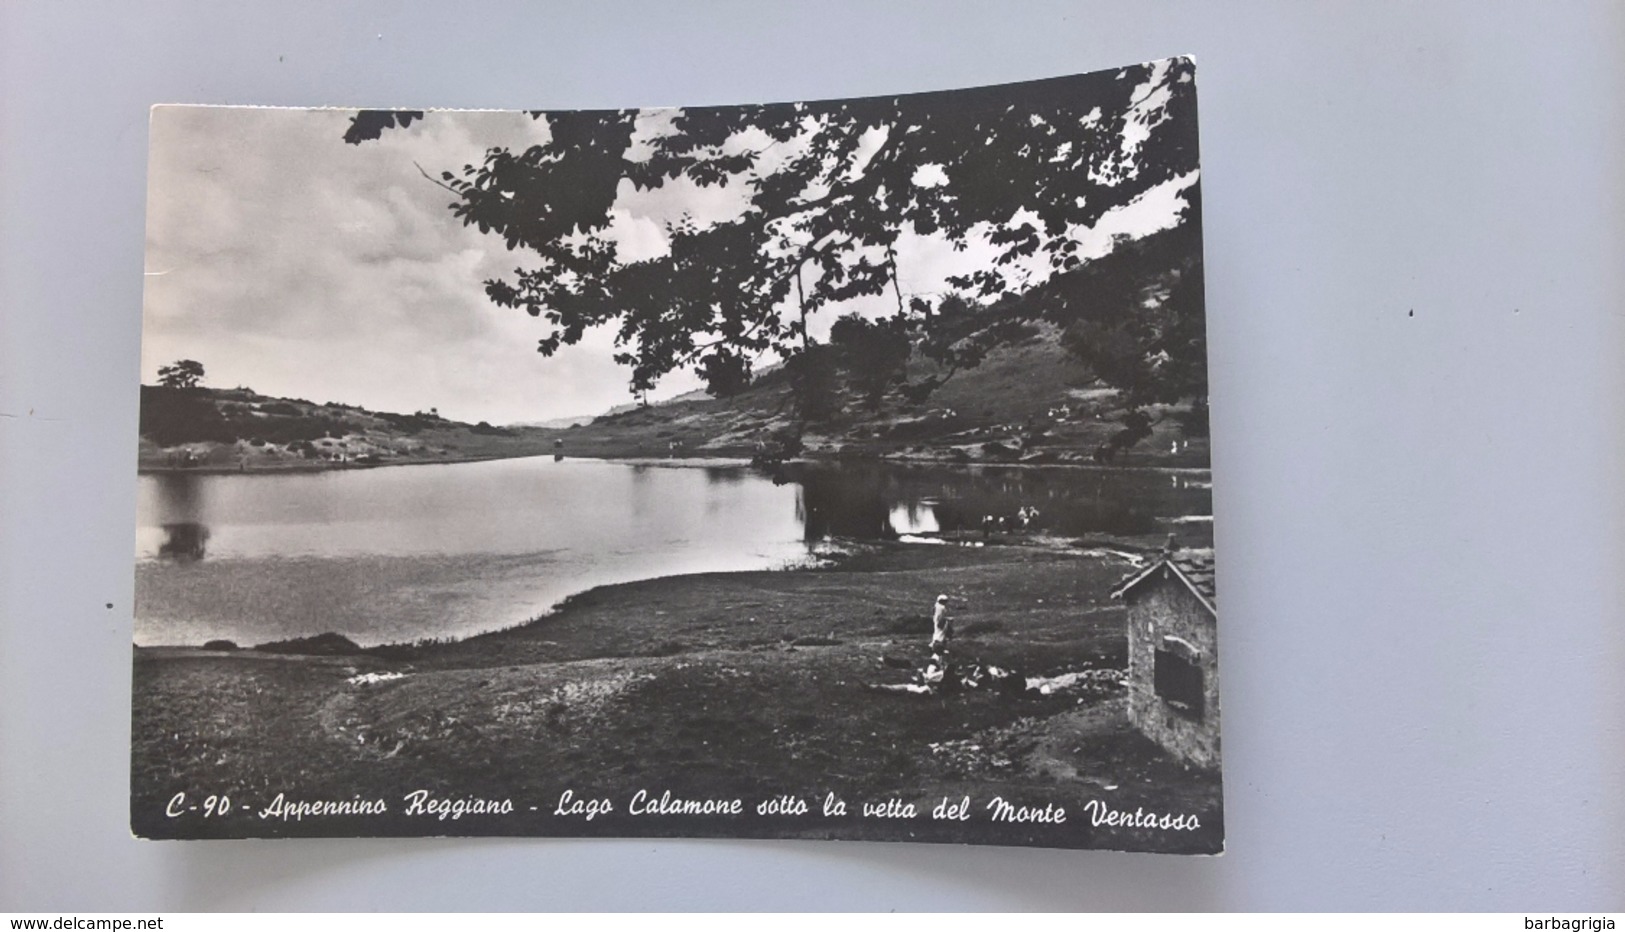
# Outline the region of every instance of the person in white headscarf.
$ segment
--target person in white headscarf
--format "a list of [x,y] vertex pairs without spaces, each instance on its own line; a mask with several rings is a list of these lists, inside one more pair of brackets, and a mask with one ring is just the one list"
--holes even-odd
[[946,650],[949,641],[953,635],[953,624],[948,605],[948,595],[940,594],[935,601],[933,613],[933,632],[930,646],[934,653]]

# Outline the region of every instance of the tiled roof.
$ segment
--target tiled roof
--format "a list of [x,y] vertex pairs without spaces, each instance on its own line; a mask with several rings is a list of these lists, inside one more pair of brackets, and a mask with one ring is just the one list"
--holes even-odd
[[1217,600],[1214,555],[1211,549],[1197,550],[1182,550],[1169,554],[1160,555],[1154,562],[1122,580],[1111,594],[1113,598],[1119,598],[1145,580],[1153,577],[1158,569],[1166,565],[1171,566],[1186,585],[1216,613]]
[[1194,589],[1211,603],[1216,605],[1216,580],[1214,555],[1212,550],[1194,550],[1175,553],[1172,558],[1174,565],[1186,578]]

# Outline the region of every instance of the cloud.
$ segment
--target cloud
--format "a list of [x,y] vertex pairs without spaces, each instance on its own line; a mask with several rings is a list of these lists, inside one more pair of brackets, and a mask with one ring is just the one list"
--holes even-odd
[[[450,416],[499,422],[591,413],[626,400],[626,374],[611,361],[608,337],[545,360],[534,349],[544,327],[522,313],[494,307],[483,294],[482,280],[510,273],[520,261],[499,240],[462,226],[447,208],[453,196],[421,177],[417,164],[433,174],[478,161],[489,146],[523,147],[546,141],[546,123],[520,113],[439,113],[359,147],[342,143],[350,111],[166,107],[154,111],[149,186],[147,271],[144,305],[143,377],[152,380],[159,366],[183,357],[204,361],[210,385],[248,385],[264,392],[408,411],[434,406]],[[660,231],[627,216],[624,241],[649,250]]]

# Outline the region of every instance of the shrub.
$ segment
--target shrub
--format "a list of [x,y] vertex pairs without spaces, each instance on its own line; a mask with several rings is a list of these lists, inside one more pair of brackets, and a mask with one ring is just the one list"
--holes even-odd
[[253,650],[278,653],[310,655],[338,655],[359,653],[362,649],[348,638],[333,632],[329,632],[314,636],[269,642],[255,646]]

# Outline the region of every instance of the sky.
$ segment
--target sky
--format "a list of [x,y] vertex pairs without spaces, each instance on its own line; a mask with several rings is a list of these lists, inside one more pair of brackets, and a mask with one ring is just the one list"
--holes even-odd
[[[549,358],[535,351],[548,326],[518,310],[495,307],[484,295],[482,281],[511,274],[527,257],[509,252],[500,238],[462,225],[447,208],[454,195],[423,178],[479,161],[488,147],[525,147],[547,141],[546,123],[517,112],[430,111],[422,120],[355,147],[341,140],[354,111],[209,107],[158,107],[152,113],[142,360],[143,382],[154,383],[158,368],[185,357],[203,362],[209,387],[247,386],[264,394],[406,412],[435,408],[447,418],[504,424],[597,414],[629,401],[628,372],[613,362],[613,331],[603,327]],[[680,179],[651,192],[621,185],[610,233],[623,257],[646,258],[664,253],[663,220],[687,213],[703,223],[728,219],[740,209],[740,185],[700,189]],[[946,277],[989,263],[994,249],[977,245],[958,253],[944,240],[906,234],[896,247],[904,295],[942,293]],[[1153,189],[1133,205],[1107,215],[1091,230],[1074,231],[1088,257],[1106,252],[1114,235],[1140,236],[1172,224],[1189,177]],[[873,315],[896,309],[890,292],[822,311],[812,327],[815,337],[847,310]],[[701,386],[691,373],[675,373],[663,379],[651,399],[675,396]],[[656,133],[671,112],[646,111],[639,124]]]

